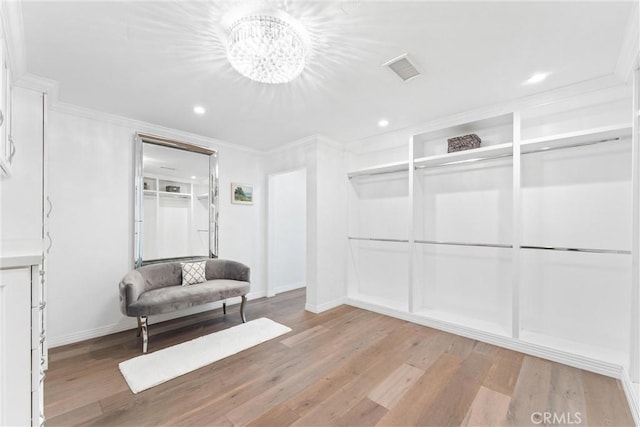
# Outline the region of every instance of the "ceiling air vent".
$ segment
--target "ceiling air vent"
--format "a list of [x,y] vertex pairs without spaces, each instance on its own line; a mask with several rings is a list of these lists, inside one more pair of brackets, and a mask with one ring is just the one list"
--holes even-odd
[[382,65],[388,67],[392,71],[399,77],[406,82],[420,75],[420,73],[407,56],[407,54],[403,55],[393,59]]

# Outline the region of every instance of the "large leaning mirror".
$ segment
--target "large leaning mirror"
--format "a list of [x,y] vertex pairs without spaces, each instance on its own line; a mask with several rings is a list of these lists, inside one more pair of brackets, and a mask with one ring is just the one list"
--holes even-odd
[[207,257],[214,258],[218,257],[218,165],[217,152],[208,148],[138,132],[135,137],[135,203],[134,250],[136,267],[146,264],[170,260],[195,259]]

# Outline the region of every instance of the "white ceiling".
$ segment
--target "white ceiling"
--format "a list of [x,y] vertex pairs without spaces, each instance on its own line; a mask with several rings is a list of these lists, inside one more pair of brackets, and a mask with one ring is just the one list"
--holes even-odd
[[[517,98],[612,74],[619,56],[633,2],[402,2],[278,1],[307,27],[315,49],[302,76],[286,85],[264,85],[247,80],[232,69],[225,58],[223,20],[247,2],[178,1],[134,2],[23,2],[23,11],[28,72],[59,81],[60,101],[261,149],[267,149],[317,133],[348,142],[383,132],[377,125],[378,119],[387,118],[391,124],[385,131],[412,125],[437,117]],[[423,75],[405,84],[381,64],[408,51]],[[521,85],[532,74],[539,71],[552,73],[546,81],[537,85]],[[206,107],[206,114],[198,117],[191,111],[196,104]]]

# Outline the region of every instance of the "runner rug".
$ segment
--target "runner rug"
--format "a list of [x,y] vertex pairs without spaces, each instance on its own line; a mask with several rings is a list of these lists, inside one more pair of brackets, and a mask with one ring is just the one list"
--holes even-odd
[[131,390],[135,393],[148,389],[242,351],[292,331],[288,327],[266,318],[260,318],[180,344],[130,359],[119,364],[119,368]]

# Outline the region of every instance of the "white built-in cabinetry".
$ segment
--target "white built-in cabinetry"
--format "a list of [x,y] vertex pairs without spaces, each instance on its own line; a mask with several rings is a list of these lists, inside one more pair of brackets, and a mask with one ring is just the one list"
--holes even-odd
[[[358,166],[350,171],[348,303],[453,332],[610,374],[621,367],[633,369],[632,314],[631,246],[633,208],[632,203],[632,132],[630,100],[624,99],[601,104],[594,103],[581,106],[550,104],[457,122],[413,134],[408,142],[407,160],[375,165],[363,154],[350,154]],[[447,154],[447,138],[475,132],[482,140],[481,148]],[[390,157],[397,159],[398,145],[390,148]]]
[[0,426],[23,426],[28,425],[39,426],[44,423],[43,406],[44,357],[45,351],[44,346],[45,336],[43,311],[44,307],[44,295],[39,273],[40,255],[7,257],[0,258],[0,376],[2,380],[0,390]]

